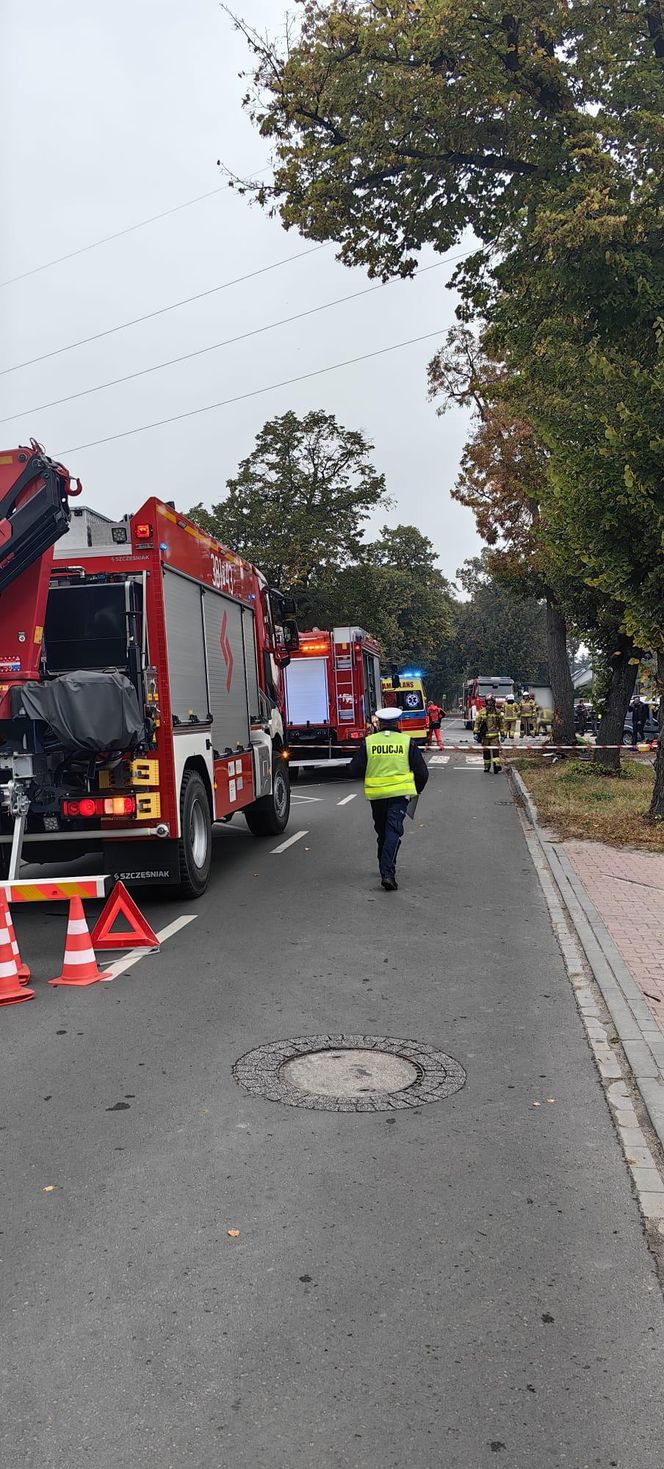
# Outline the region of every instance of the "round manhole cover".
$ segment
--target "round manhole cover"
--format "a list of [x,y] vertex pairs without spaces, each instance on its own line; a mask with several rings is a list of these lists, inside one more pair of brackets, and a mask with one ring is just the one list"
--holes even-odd
[[360,1096],[375,1092],[389,1093],[404,1090],[417,1080],[419,1073],[416,1067],[403,1057],[376,1050],[347,1048],[333,1051],[319,1051],[298,1056],[286,1063],[282,1070],[285,1080],[301,1091],[328,1096]]
[[314,1036],[275,1042],[258,1048],[241,1057],[233,1069],[236,1080],[250,1093],[293,1106],[332,1111],[355,1111],[372,1112],[418,1106],[426,1102],[441,1100],[463,1087],[467,1076],[462,1066],[447,1054],[423,1043],[389,1037],[363,1036]]

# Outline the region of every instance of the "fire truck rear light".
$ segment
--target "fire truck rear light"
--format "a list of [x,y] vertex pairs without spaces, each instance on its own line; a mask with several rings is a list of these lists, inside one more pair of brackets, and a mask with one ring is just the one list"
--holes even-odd
[[152,536],[152,526],[147,523],[139,523],[135,528],[136,540],[149,540]]
[[111,816],[134,815],[136,810],[136,801],[134,796],[117,796],[104,799],[104,815]]
[[63,816],[71,818],[91,818],[97,816],[115,817],[122,816],[134,816],[136,812],[136,799],[134,795],[121,795],[117,796],[89,797],[78,800],[64,800],[61,807]]

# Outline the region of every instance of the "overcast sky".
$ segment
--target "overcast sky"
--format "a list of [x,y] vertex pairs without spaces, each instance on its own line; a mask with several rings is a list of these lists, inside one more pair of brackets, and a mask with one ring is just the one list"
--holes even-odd
[[[85,0],[0,0],[1,281],[220,186],[217,157],[242,175],[265,166],[267,151],[240,107],[246,47],[214,0],[117,0],[106,6]],[[1,425],[0,444],[9,448],[34,436],[55,456],[97,439],[260,388],[423,334],[445,330],[453,320],[454,298],[443,284],[453,269],[443,267],[268,333],[61,406],[32,412],[38,406],[366,288],[368,278],[337,263],[330,245],[309,256],[155,319],[0,378],[0,416],[21,415]],[[432,539],[447,575],[479,549],[471,514],[450,499],[467,425],[462,413],[439,418],[426,399],[426,362],[437,346],[434,339],[183,421],[66,455],[67,467],[84,482],[84,502],[112,516],[134,510],[152,492],[181,506],[217,500],[266,419],[282,412],[322,408],[369,435],[395,504],[371,524],[413,522]],[[227,189],[207,200],[0,290],[0,368],[12,366],[312,247]],[[237,0],[250,23],[278,31],[285,0]]]

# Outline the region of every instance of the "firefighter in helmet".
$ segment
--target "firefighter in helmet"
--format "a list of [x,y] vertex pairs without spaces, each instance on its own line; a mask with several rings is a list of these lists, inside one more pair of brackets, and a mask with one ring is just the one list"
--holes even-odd
[[521,733],[527,737],[535,733],[537,710],[535,699],[527,690],[524,690],[521,700],[520,712],[521,724]]
[[428,769],[423,757],[413,740],[397,728],[401,712],[398,708],[383,707],[377,710],[378,730],[364,739],[351,764],[350,771],[352,777],[364,777],[364,794],[370,802],[377,839],[378,861],[382,887],[388,891],[397,890],[396,863],[409,801],[423,790],[428,780]]
[[485,773],[491,773],[492,769],[496,774],[501,771],[501,760],[500,743],[504,730],[503,716],[497,708],[495,696],[487,696],[485,707],[480,710],[476,718],[474,727],[475,737],[483,748],[484,769]]
[[514,695],[507,695],[505,703],[501,712],[503,719],[506,738],[514,738],[519,711],[515,701]]

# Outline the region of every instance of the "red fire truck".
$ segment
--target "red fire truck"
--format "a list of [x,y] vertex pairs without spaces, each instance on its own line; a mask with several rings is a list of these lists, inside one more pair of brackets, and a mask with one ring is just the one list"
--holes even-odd
[[283,670],[298,632],[285,615],[285,599],[270,591],[260,571],[205,534],[171,505],[149,497],[136,513],[104,526],[94,512],[95,534],[74,535],[68,547],[70,476],[35,444],[0,455],[0,860],[3,872],[14,879],[22,851],[27,861],[61,862],[83,854],[99,854],[105,871],[130,883],[173,883],[192,897],[204,893],[210,875],[213,821],[227,821],[240,810],[255,835],[279,833],[287,826],[290,804],[288,768],[284,755]]
[[466,729],[472,729],[476,716],[480,709],[484,707],[488,696],[495,696],[497,707],[502,707],[508,695],[514,695],[514,681],[506,676],[490,676],[478,675],[463,684],[463,710],[462,715]]
[[325,631],[315,630],[299,634],[299,646],[285,671],[287,724],[290,769],[296,774],[301,768],[348,763],[367,729],[380,697],[380,649],[375,639],[361,628],[348,626]]

